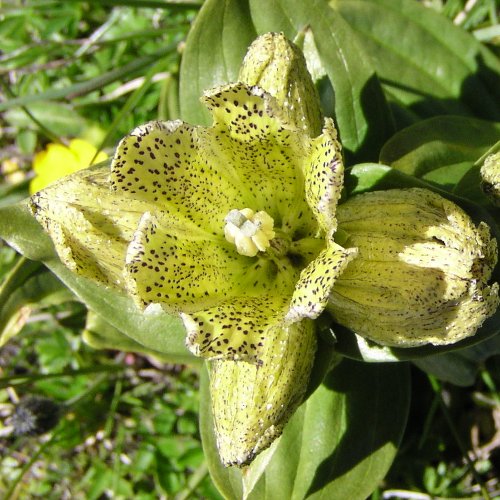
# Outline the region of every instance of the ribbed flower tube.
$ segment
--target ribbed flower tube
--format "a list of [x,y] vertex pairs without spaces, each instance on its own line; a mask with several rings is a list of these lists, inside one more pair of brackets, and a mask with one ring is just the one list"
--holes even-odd
[[497,243],[486,224],[481,222],[476,226],[465,212],[455,204],[439,195],[424,189],[397,189],[363,194],[354,197],[338,207],[338,236],[344,245],[358,247],[358,257],[349,263],[343,274],[337,279],[330,296],[328,308],[337,322],[358,334],[386,346],[411,347],[427,344],[442,345],[454,343],[475,333],[481,325],[499,306],[498,284],[487,285],[497,261]]

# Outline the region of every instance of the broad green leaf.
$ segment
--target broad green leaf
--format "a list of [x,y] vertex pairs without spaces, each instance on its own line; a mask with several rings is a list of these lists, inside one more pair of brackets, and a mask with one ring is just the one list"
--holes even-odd
[[185,332],[180,320],[159,310],[154,310],[147,314],[140,311],[126,295],[96,284],[71,272],[61,263],[56,254],[51,241],[42,228],[30,214],[24,202],[10,207],[0,208],[0,236],[12,247],[29,259],[43,261],[50,270],[89,308],[105,318],[107,322],[144,347],[162,353],[173,362],[185,363],[197,361],[195,357],[190,354],[184,344]]
[[313,36],[320,60],[333,87],[334,97],[334,110],[324,110],[326,114],[334,114],[344,148],[358,161],[374,160],[381,146],[393,131],[393,127],[386,103],[373,66],[364,51],[364,41],[357,38],[355,33],[340,15],[329,7],[327,0],[315,0],[311,2],[304,2],[300,0],[278,0],[274,2],[263,0],[250,0],[251,12],[258,34],[268,31],[284,31],[289,38],[293,39],[307,27]]
[[490,148],[500,138],[500,123],[459,116],[440,116],[421,121],[398,132],[384,145],[380,153],[380,162],[406,173],[421,178],[427,176],[428,180],[439,181],[442,186],[456,180],[456,176],[451,170],[438,177],[429,176],[434,170],[455,165],[461,172],[465,169],[462,163],[470,161],[470,166]]
[[[409,371],[407,365],[369,364],[355,362],[345,359],[328,374],[324,382],[298,410],[287,425],[281,438],[266,451],[262,453],[248,469],[223,468],[218,458],[213,431],[207,376],[202,377],[200,419],[203,446],[212,478],[222,494],[229,499],[245,498],[262,500],[280,498],[294,499],[311,498],[343,498],[364,500],[370,494],[385,475],[394,458],[405,427],[409,404]],[[385,408],[397,408],[397,411],[380,411]]]
[[40,263],[21,258],[17,264],[5,278],[0,287],[0,346],[4,345],[7,341],[18,333],[24,325],[32,310],[38,308],[74,300],[74,295],[51,273]]
[[440,116],[419,122],[404,129],[394,135],[383,147],[380,156],[380,161],[389,165],[403,172],[420,178],[464,198],[467,198],[479,204],[491,207],[491,203],[481,190],[480,165],[476,165],[479,158],[483,156],[500,137],[500,122],[493,122],[466,117],[452,116]]
[[[30,105],[29,110],[33,116],[54,134],[60,136],[77,136],[81,134],[86,125],[86,120],[82,117],[73,109],[70,106],[54,102],[46,101],[44,102],[37,102]],[[33,121],[25,112],[18,108],[12,109],[5,113],[5,120],[12,125],[23,128],[28,128],[33,126]]]
[[448,189],[453,192],[455,187],[470,170],[472,166],[470,161],[454,163],[442,167],[438,167],[430,171],[422,176],[422,179],[426,181],[437,185],[444,189]]
[[30,214],[26,203],[21,202],[15,205],[2,207],[0,209],[0,237],[4,240],[19,253],[32,260],[45,261],[55,257],[53,246],[49,236],[43,231],[41,226]]
[[[127,352],[134,352],[153,356],[166,362],[172,362],[172,356],[159,351],[151,349],[147,347],[121,332],[106,321],[100,316],[92,311],[88,311],[85,329],[82,333],[83,340],[89,345],[96,349],[112,349]],[[189,359],[189,362],[195,362],[198,360],[196,359]]]
[[209,124],[211,120],[207,111],[200,103],[200,99],[204,91],[216,86],[236,81],[241,63],[248,47],[257,36],[250,18],[247,0],[207,0],[204,4],[196,18],[187,38],[182,60],[180,74],[180,109],[182,118],[191,124]]
[[420,358],[413,363],[424,371],[433,375],[444,381],[460,386],[470,386],[474,384],[478,370],[483,362],[490,357],[495,355],[500,354],[500,334],[497,335],[471,347],[453,352]]
[[480,118],[500,120],[500,62],[496,56],[482,45],[471,35],[445,17],[413,0],[331,0],[330,5],[340,13],[353,29],[362,45],[364,54],[370,57],[384,86],[386,94],[394,104],[408,108],[415,118],[446,114],[472,115]]
[[76,276],[56,259],[46,262],[47,266],[62,280],[89,309],[106,318],[110,325],[116,328],[144,347],[164,354],[164,359],[168,358],[170,362],[183,363],[190,363],[199,361],[185,348],[185,331],[180,320],[159,310],[146,314],[139,310],[128,296],[98,285],[86,279]]

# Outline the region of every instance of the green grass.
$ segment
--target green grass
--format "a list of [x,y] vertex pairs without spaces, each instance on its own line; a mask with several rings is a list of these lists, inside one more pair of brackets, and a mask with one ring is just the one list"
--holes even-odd
[[[20,423],[0,447],[0,490],[9,498],[30,498],[49,494],[51,498],[98,498],[110,491],[123,498],[155,498],[180,494],[192,497],[219,498],[209,478],[203,458],[197,424],[198,390],[198,374],[187,367],[166,364],[146,357],[109,351],[95,351],[81,341],[81,331],[84,327],[85,311],[79,303],[69,303],[61,307],[34,311],[20,334],[0,351],[1,374],[0,397],[5,418],[4,425],[9,425],[18,402],[35,395],[49,398],[60,406],[61,419],[51,433],[40,436],[15,435]],[[10,253],[3,247],[0,255]]]
[[[202,452],[197,423],[198,391],[198,373],[187,367],[168,365],[146,357],[109,351],[96,351],[83,343],[81,333],[85,325],[86,309],[78,302],[67,302],[57,307],[31,307],[29,317],[19,317],[24,324],[21,333],[0,350],[0,398],[4,436],[0,446],[0,491],[4,498],[101,498],[113,491],[114,498],[220,498],[209,478]],[[169,8],[157,1],[157,8],[135,8],[122,1],[115,6],[99,2],[39,2],[4,2],[0,23],[0,44],[2,48],[0,77],[7,99],[0,103],[6,110],[2,115],[1,160],[15,161],[14,167],[4,164],[1,198],[7,203],[25,197],[27,184],[18,180],[31,176],[31,155],[48,143],[78,136],[87,138],[110,152],[118,139],[138,124],[158,117],[169,118],[169,90],[178,70],[179,58],[178,45],[185,36],[197,8]],[[15,411],[31,396],[44,396],[60,406],[60,421],[52,431],[41,436],[16,435],[16,429],[10,429]],[[0,279],[5,277],[18,259],[14,251],[0,242]]]

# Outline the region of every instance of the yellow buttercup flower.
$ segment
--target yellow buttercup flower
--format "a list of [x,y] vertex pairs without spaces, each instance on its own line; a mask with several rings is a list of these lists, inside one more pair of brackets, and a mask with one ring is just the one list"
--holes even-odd
[[[71,140],[68,146],[61,144],[49,143],[45,150],[36,154],[33,161],[33,169],[36,175],[32,180],[30,184],[30,193],[38,192],[60,178],[87,167],[90,165],[97,151],[95,147],[85,140],[77,138]],[[99,163],[108,158],[107,154],[101,151],[97,155],[93,163]]]

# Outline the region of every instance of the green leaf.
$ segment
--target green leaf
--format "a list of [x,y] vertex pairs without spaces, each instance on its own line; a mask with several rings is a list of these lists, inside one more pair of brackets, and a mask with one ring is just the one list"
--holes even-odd
[[256,36],[250,17],[247,0],[207,0],[203,5],[188,35],[180,69],[180,109],[182,118],[191,124],[209,124],[211,120],[208,113],[200,101],[203,91],[219,85],[236,81],[241,63],[248,47]]
[[404,129],[394,135],[383,147],[380,156],[381,161],[400,171],[423,179],[436,186],[482,205],[491,207],[491,203],[481,189],[480,165],[476,165],[478,159],[483,156],[500,137],[500,123],[459,116],[440,116],[419,122]]
[[[459,116],[440,116],[421,121],[398,132],[384,145],[380,153],[380,162],[397,169],[407,174],[421,178],[438,168],[457,166],[462,169],[461,163],[470,161],[470,165],[485,153],[500,138],[500,123]],[[447,183],[445,174],[433,180],[442,180],[444,185],[456,179],[450,169],[444,172],[451,177]]]
[[[407,365],[369,364],[354,362],[346,359],[329,373],[323,383],[299,409],[287,425],[281,438],[268,450],[262,453],[251,466],[243,471],[236,468],[223,468],[219,461],[214,438],[207,377],[203,375],[201,391],[200,425],[204,450],[212,478],[219,490],[226,498],[233,499],[245,498],[262,500],[280,498],[299,499],[306,498],[344,498],[364,500],[370,494],[385,475],[394,458],[405,427],[409,404],[409,371]],[[397,408],[397,411],[381,411],[388,408]]]
[[478,344],[465,349],[454,352],[424,357],[414,361],[414,364],[424,371],[433,375],[444,381],[460,386],[470,386],[474,384],[477,373],[484,361],[490,357],[495,355],[500,354],[500,334],[497,335]]
[[[54,134],[58,136],[76,136],[80,135],[86,125],[85,119],[69,106],[59,103],[46,101],[44,102],[37,102],[30,105],[29,110],[33,116]],[[4,114],[6,121],[12,125],[23,128],[30,128],[34,125],[32,119],[22,110],[18,108],[12,109]]]
[[394,130],[383,93],[370,60],[364,52],[364,44],[340,15],[329,7],[327,0],[317,0],[310,2],[299,0],[279,0],[272,2],[264,0],[250,0],[252,18],[259,34],[269,31],[283,31],[292,40],[307,27],[311,32],[322,64],[332,85],[335,96],[334,102],[335,110],[324,110],[327,115],[334,114],[344,149],[355,155],[353,160],[360,161],[375,160],[377,152]]
[[17,264],[6,277],[0,287],[0,346],[4,345],[7,341],[18,333],[24,325],[32,310],[36,308],[63,303],[75,299],[70,291],[51,273],[40,263],[21,258]]
[[164,354],[164,359],[177,363],[192,363],[198,360],[185,348],[185,331],[179,318],[171,316],[159,310],[146,314],[139,310],[128,296],[107,288],[98,285],[71,272],[58,260],[54,259],[45,263],[89,308],[102,316],[113,326],[144,347]]
[[340,13],[353,29],[362,45],[364,54],[370,57],[390,100],[398,106],[408,107],[415,117],[426,117],[442,114],[472,115],[480,118],[500,120],[500,63],[497,57],[482,45],[471,35],[443,16],[413,0],[332,0],[331,5]]
[[55,253],[50,238],[42,229],[38,222],[31,216],[26,203],[21,202],[15,205],[2,207],[0,209],[0,237],[4,240],[19,253],[32,260],[44,261],[55,257]]
[[145,314],[137,308],[129,297],[122,293],[96,284],[69,271],[60,261],[56,254],[50,239],[29,212],[25,202],[11,207],[0,208],[0,237],[20,253],[33,260],[41,260],[87,307],[105,318],[107,322],[144,347],[162,353],[172,362],[185,363],[193,362],[197,359],[185,348],[185,332],[180,319],[169,315],[160,310]]
[[[110,324],[100,316],[92,311],[88,311],[85,329],[82,333],[83,340],[89,345],[96,349],[112,349],[127,352],[133,352],[140,353],[144,355],[153,356],[163,361],[168,362],[172,362],[172,355],[166,355],[162,352],[147,347],[128,336]],[[193,358],[190,362],[196,362],[199,358]]]

